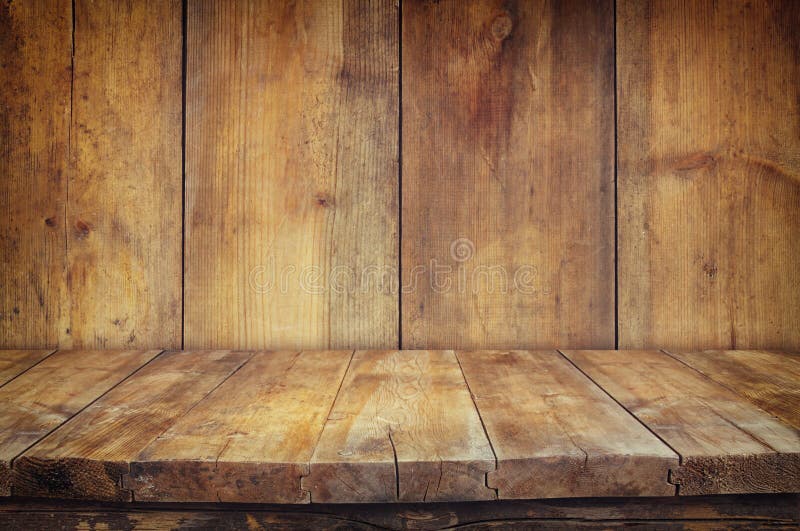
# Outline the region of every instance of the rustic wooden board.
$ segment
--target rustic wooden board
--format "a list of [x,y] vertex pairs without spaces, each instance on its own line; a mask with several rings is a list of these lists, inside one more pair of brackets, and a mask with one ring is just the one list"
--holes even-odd
[[38,363],[52,353],[52,350],[4,350],[0,352],[0,386],[27,370]]
[[0,280],[0,348],[38,348],[57,345],[61,326],[65,279],[65,220],[66,176],[70,113],[72,7],[70,0],[32,0],[21,2],[2,2],[0,8],[0,157]]
[[554,348],[558,346],[614,348],[614,188],[613,1],[510,2],[481,0],[466,3],[447,0],[403,2],[402,274],[405,290],[402,296],[402,348]]
[[486,473],[495,468],[495,459],[453,351],[358,351],[355,355],[312,458],[309,476],[303,478],[303,488],[310,492],[312,503],[332,502],[440,501],[494,499],[494,492],[486,486]]
[[766,411],[775,415],[788,424],[800,429],[800,355],[796,354],[761,351],[705,351],[690,353],[670,352],[669,354],[704,374],[720,384],[745,397]]
[[188,6],[188,66],[187,77],[185,336],[187,347],[299,349],[304,348],[394,348],[398,342],[398,38],[398,13],[394,0],[291,3],[277,0],[261,2],[190,2]]
[[111,3],[75,0],[75,64],[70,148],[71,166],[68,188],[67,225],[69,330],[62,330],[61,345],[98,348],[161,347],[181,347],[181,293],[182,183],[181,160],[181,0],[170,0],[151,3],[129,0]]
[[800,260],[800,157],[800,32],[800,3],[793,0],[734,2],[619,1],[617,7],[619,238],[619,348],[663,348],[682,350],[717,348],[800,349]]
[[678,465],[678,456],[557,352],[477,351],[456,353],[497,457],[497,470],[489,473],[487,485],[498,490],[499,499],[622,496],[662,496],[675,494],[675,486],[668,483],[668,471]]
[[[220,351],[166,352],[112,390],[14,461],[13,493],[26,496],[76,498],[116,501],[130,501],[130,492],[121,485],[121,478],[129,472],[129,463],[150,443],[169,428],[178,419],[250,358],[250,353]],[[107,357],[105,363],[110,363],[113,358]]]
[[679,485],[678,494],[688,495],[800,491],[800,432],[780,422],[747,400],[662,352],[652,351],[563,351],[566,356],[680,455],[682,464],[671,471],[671,482]]
[[613,529],[629,527],[646,530],[797,529],[799,523],[797,507],[800,500],[797,495],[751,495],[747,496],[707,496],[652,498],[602,498],[501,501],[423,504],[352,504],[342,505],[320,504],[303,505],[181,504],[91,504],[66,500],[8,500],[0,504],[0,526],[4,529],[124,529],[168,530],[179,529],[317,529],[379,530],[500,529]]
[[351,358],[352,351],[254,353],[250,361],[140,453],[131,465],[130,480],[125,480],[136,501],[309,503],[308,493],[301,490],[300,477],[308,474],[308,465]]
[[13,459],[154,357],[159,351],[60,351],[50,356],[17,378],[0,387],[0,495],[5,496],[10,494],[12,474],[10,468]]

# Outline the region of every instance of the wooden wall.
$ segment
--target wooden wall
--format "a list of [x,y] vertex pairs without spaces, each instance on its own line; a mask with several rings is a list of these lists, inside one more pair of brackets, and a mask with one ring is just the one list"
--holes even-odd
[[200,1],[0,0],[0,347],[458,348],[717,348],[750,347],[800,349],[800,36],[800,4],[783,1],[441,0]]

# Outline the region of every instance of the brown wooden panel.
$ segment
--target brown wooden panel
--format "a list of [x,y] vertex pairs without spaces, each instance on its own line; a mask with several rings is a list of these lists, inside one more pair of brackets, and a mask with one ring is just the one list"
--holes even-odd
[[477,351],[456,353],[498,460],[497,470],[489,473],[487,485],[497,489],[499,499],[518,499],[605,496],[662,496],[675,494],[675,486],[667,482],[669,469],[678,465],[678,456],[598,387],[557,352]]
[[564,351],[567,357],[681,456],[681,465],[671,471],[670,481],[680,486],[677,494],[688,495],[800,491],[800,432],[780,422],[745,399],[664,353],[655,351]]
[[492,499],[495,493],[486,486],[486,473],[494,468],[495,459],[453,351],[362,351],[355,354],[311,461],[309,477],[303,478],[303,488],[310,492],[312,502],[458,501]]
[[57,346],[61,327],[65,279],[65,219],[66,175],[70,114],[72,8],[70,0],[31,0],[0,3],[0,142],[0,290],[0,348],[39,348]]
[[11,480],[10,464],[12,460],[28,448],[154,357],[159,351],[61,351],[52,355],[19,377],[0,388],[0,495],[9,495]]
[[62,331],[62,345],[99,348],[140,347],[181,347],[181,244],[182,204],[181,145],[181,0],[101,2],[75,0],[75,65],[70,149],[72,160],[68,190],[67,219],[69,331]]
[[[614,199],[613,2],[581,0],[557,1],[444,0],[403,2],[402,275],[402,336],[404,348],[551,348],[559,346],[614,347]],[[430,279],[439,270],[439,280]]]
[[690,353],[669,353],[673,356],[703,373],[718,383],[747,398],[764,410],[775,415],[788,424],[800,429],[800,355],[795,354],[759,351],[705,351]]
[[137,501],[309,503],[309,494],[301,489],[301,476],[307,475],[310,460],[351,358],[353,351],[318,351],[314,352],[291,352],[257,353],[238,371],[140,453],[131,465],[130,478],[123,479]]
[[[398,333],[397,272],[398,132],[398,15],[394,0],[291,3],[280,1],[190,1],[188,8],[188,82],[187,86],[185,340],[188,347],[293,349],[297,348],[396,347]],[[386,282],[382,289],[362,284],[363,275],[383,274]]]
[[680,350],[715,348],[800,348],[800,208],[800,32],[800,3],[793,0],[734,2],[619,1],[617,5],[619,206],[619,344],[621,348],[666,348]]
[[471,530],[494,529],[532,529],[540,530],[636,528],[649,530],[788,529],[796,530],[800,522],[797,509],[800,498],[796,495],[751,495],[747,496],[714,496],[647,498],[600,498],[421,504],[352,504],[340,505],[322,504],[300,505],[165,504],[141,503],[120,505],[52,500],[9,500],[0,504],[0,527],[7,529],[145,529],[149,530],[198,529],[298,529],[397,530],[409,529],[430,530],[458,528]]
[[165,353],[70,420],[14,461],[13,493],[25,496],[73,498],[118,501],[129,501],[132,495],[121,483],[121,478],[130,471],[130,462],[150,443],[251,357],[248,353],[220,351],[174,352]]
[[8,350],[4,351],[0,351],[0,385],[4,384],[18,375],[36,364],[53,352],[52,350]]

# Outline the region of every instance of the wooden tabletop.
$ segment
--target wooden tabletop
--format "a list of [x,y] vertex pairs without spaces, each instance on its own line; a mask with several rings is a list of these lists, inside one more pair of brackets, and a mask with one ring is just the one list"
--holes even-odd
[[676,353],[660,351],[553,351],[321,351],[251,352],[223,351],[0,351],[3,372],[0,385],[0,495],[49,497],[112,501],[303,503],[405,502],[551,498],[800,492],[800,355],[759,351]]

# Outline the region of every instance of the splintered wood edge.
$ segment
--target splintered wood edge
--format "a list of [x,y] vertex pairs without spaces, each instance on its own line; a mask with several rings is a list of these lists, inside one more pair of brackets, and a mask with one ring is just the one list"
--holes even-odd
[[570,455],[531,458],[503,459],[498,461],[497,470],[487,474],[488,486],[497,490],[498,499],[532,499],[582,497],[643,496],[675,496],[677,487],[669,482],[670,472],[678,463],[678,457],[623,455],[591,455],[583,457]]
[[122,487],[122,479],[129,471],[129,465],[125,462],[104,461],[81,458],[58,458],[52,459],[26,456],[24,455],[14,460],[12,474],[13,495],[40,497],[47,497],[107,501],[132,501],[131,493]]
[[308,463],[291,463],[199,461],[176,460],[172,461],[137,462],[131,464],[130,473],[123,477],[123,486],[130,490],[135,501],[150,502],[224,502],[302,504],[310,503],[309,493],[301,488],[301,479],[309,474]]
[[683,459],[682,464],[670,472],[670,481],[678,487],[677,495],[780,493],[800,493],[800,451],[792,453],[773,453],[750,455],[734,455],[690,457]]
[[309,475],[302,478],[302,488],[309,492],[312,503],[377,503],[410,502],[480,501],[497,499],[495,491],[487,485],[487,474],[494,469],[495,461],[489,460],[442,461],[358,462],[316,462],[311,464]]

